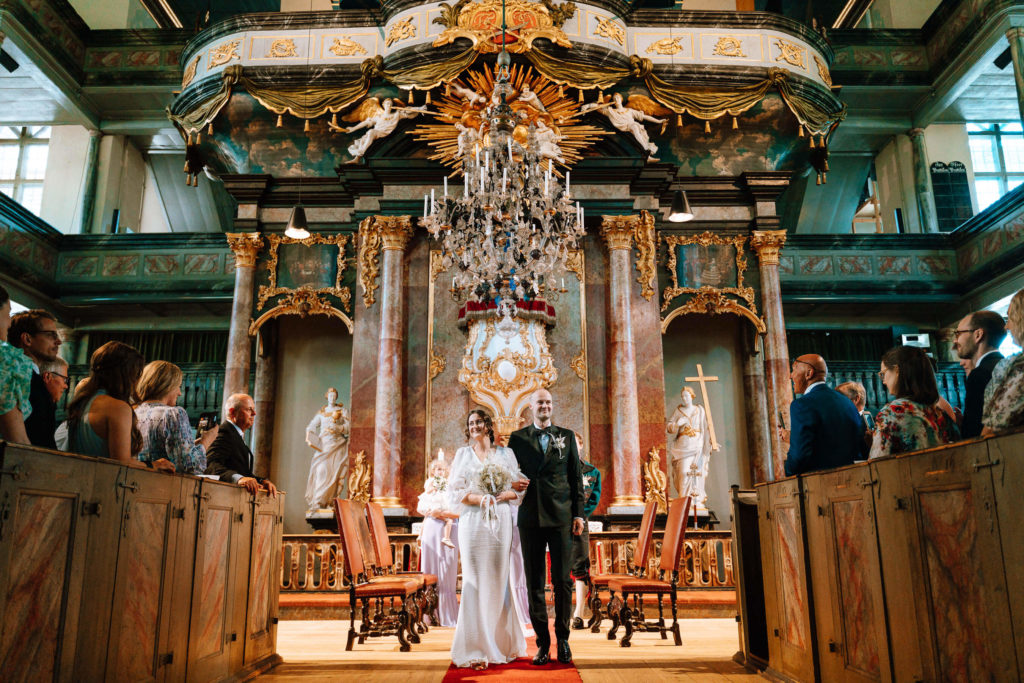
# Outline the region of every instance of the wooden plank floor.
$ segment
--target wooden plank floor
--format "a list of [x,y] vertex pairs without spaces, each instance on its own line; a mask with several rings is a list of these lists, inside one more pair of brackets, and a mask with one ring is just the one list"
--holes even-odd
[[[339,621],[281,621],[278,632],[278,650],[285,663],[259,678],[261,683],[284,681],[320,682],[358,680],[375,683],[435,683],[442,679],[449,664],[449,650],[454,629],[434,628],[408,653],[398,652],[395,638],[369,640],[349,653],[343,650],[348,623]],[[664,681],[703,682],[760,680],[759,676],[749,673],[730,659],[738,648],[737,625],[733,619],[688,619],[682,621],[683,647],[674,647],[671,639],[663,641],[655,634],[635,633],[632,648],[622,648],[607,639],[605,633],[592,634],[588,631],[574,631],[570,640],[576,665],[585,683],[654,683]]]

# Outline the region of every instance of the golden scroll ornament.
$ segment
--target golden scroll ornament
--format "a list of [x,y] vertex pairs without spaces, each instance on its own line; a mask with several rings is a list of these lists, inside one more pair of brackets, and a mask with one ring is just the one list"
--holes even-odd
[[747,56],[742,49],[742,44],[740,40],[733,36],[722,36],[716,43],[713,52],[714,55],[737,58],[744,58]]
[[241,59],[238,50],[241,43],[241,39],[237,39],[220,44],[210,50],[210,57],[207,69],[210,70],[227,63],[235,59]]
[[367,54],[367,50],[362,45],[346,36],[333,38],[333,42],[328,51],[339,57],[348,57]]
[[378,287],[377,280],[380,270],[380,256],[382,241],[380,233],[373,228],[372,217],[368,217],[360,223],[357,236],[358,246],[358,279],[363,292],[364,306],[368,308],[375,303],[375,292]]
[[621,45],[625,45],[625,31],[621,25],[615,22],[613,18],[606,18],[596,17],[596,25],[593,35],[610,39]]
[[684,49],[680,42],[680,38],[675,37],[661,39],[653,42],[648,46],[645,52],[649,54],[670,55],[676,55]]
[[293,39],[287,38],[280,38],[274,40],[265,56],[267,58],[287,58],[298,57],[296,46]]
[[814,55],[814,59],[820,76],[822,80],[827,86],[832,87],[833,84],[827,64],[820,59],[817,55]]
[[784,61],[792,66],[801,67],[805,66],[804,61],[806,50],[799,45],[785,40],[779,37],[776,42],[776,46],[780,50],[780,54],[776,57],[775,62]]
[[417,35],[417,29],[413,22],[416,17],[406,17],[408,18],[398,21],[389,28],[385,42],[386,47],[390,47],[392,44],[413,38]]
[[360,450],[351,456],[351,461],[348,483],[349,499],[353,501],[364,503],[369,502],[371,495],[372,473],[372,463],[368,461],[365,450]]
[[655,500],[657,507],[657,512],[664,515],[667,511],[667,477],[660,465],[660,453],[658,447],[653,447],[647,455],[642,467],[644,486],[644,504]]
[[199,62],[201,58],[201,55],[197,55],[189,64],[184,72],[181,88],[186,88],[194,79],[196,75]]
[[[449,44],[460,38],[468,38],[479,52],[494,53],[502,50],[502,0],[478,0],[471,2],[460,0],[453,5],[440,4],[441,16],[435,18],[433,22],[446,28],[432,43],[436,47]],[[530,52],[534,39],[545,38],[562,47],[568,48],[572,45],[560,25],[575,13],[575,3],[569,2],[557,6],[550,2],[536,3],[523,0],[506,0],[505,9],[508,27],[504,33],[505,50],[514,53]]]

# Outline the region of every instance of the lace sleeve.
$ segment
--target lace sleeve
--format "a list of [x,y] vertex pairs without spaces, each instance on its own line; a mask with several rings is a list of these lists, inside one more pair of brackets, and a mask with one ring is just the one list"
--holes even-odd
[[458,449],[447,486],[448,502],[448,508],[461,515],[474,506],[463,503],[464,498],[470,493],[474,492],[472,464],[469,457],[476,457],[468,447]]
[[[501,451],[504,458],[506,466],[512,474],[512,481],[515,481],[526,477],[521,471],[514,453],[510,448],[503,447]],[[509,501],[510,505],[519,506],[525,497],[525,491],[518,491],[511,489],[517,495],[514,500]]]

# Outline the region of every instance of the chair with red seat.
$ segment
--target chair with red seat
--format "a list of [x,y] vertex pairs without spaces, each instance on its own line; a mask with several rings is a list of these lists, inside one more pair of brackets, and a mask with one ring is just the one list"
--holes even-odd
[[[660,632],[662,639],[666,639],[666,632],[673,632],[675,646],[682,644],[678,620],[676,603],[679,580],[679,569],[686,524],[691,500],[689,496],[671,501],[662,543],[658,579],[630,577],[612,579],[609,583],[609,591],[618,592],[622,597],[622,607],[619,618],[626,631],[620,642],[621,647],[629,647],[633,632],[637,630]],[[650,622],[643,618],[642,607],[643,595],[657,595],[659,618],[657,622]],[[665,627],[663,612],[663,598],[669,595],[673,621],[671,627]],[[635,605],[642,605],[635,615],[629,606],[629,598],[632,594]]]
[[[361,644],[368,637],[396,635],[400,645],[400,651],[409,651],[409,613],[406,605],[419,589],[419,581],[397,577],[391,579],[368,581],[357,524],[350,500],[335,499],[334,508],[344,559],[344,569],[349,586],[350,628],[347,636],[346,651],[352,650],[354,641],[358,638]],[[370,605],[372,601],[379,601],[388,598],[400,599],[400,608],[397,613],[384,615],[379,612],[371,628]],[[360,631],[356,631],[354,624],[357,603],[362,605]]]
[[437,612],[438,599],[436,575],[419,572],[399,571],[395,565],[393,552],[383,511],[379,504],[369,501],[366,505],[366,518],[372,539],[377,566],[383,576],[390,577],[411,578],[420,581],[422,590],[417,600],[417,627],[423,634],[428,630],[422,619],[424,613],[429,615],[433,624],[439,624]]
[[[598,633],[602,619],[600,591],[609,588],[609,582],[615,578],[629,578],[643,576],[646,572],[650,549],[652,541],[657,507],[655,501],[649,501],[645,506],[636,542],[632,565],[629,573],[592,574],[591,578],[593,594],[591,600],[592,616],[589,625],[592,633]],[[607,607],[607,616],[613,622],[608,635],[608,639],[614,639],[619,622],[621,604],[614,591],[610,591]]]

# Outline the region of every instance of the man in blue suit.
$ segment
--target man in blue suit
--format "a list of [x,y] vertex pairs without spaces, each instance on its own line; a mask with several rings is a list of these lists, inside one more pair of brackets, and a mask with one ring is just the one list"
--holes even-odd
[[789,476],[852,464],[855,459],[867,458],[866,442],[864,438],[864,425],[856,408],[848,398],[826,385],[827,366],[823,358],[816,354],[806,354],[793,361],[790,377],[798,397],[791,403],[790,434],[790,447],[785,465],[785,474]]

